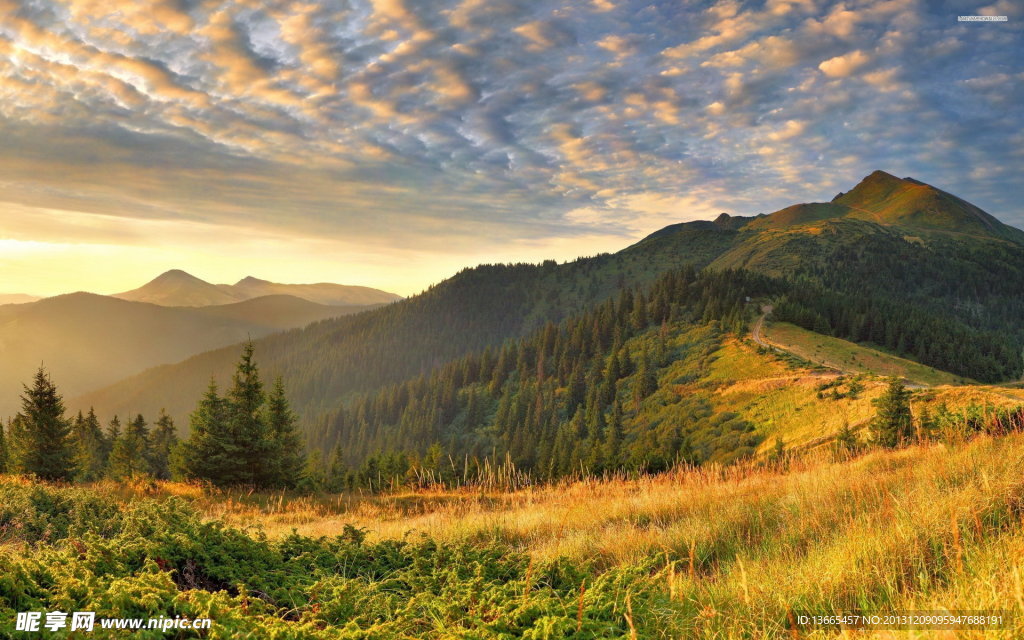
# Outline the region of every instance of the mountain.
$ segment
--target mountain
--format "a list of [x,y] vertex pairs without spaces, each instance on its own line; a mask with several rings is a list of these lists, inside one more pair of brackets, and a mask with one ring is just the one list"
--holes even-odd
[[44,364],[67,397],[87,392],[159,364],[177,362],[192,355],[218,347],[327,319],[373,308],[365,306],[326,306],[291,296],[268,296],[226,305],[198,307],[168,307],[85,293],[75,293],[43,299],[34,303],[0,306],[0,416],[10,416],[17,410],[21,384],[29,380],[40,364]]
[[380,304],[354,305],[335,305],[319,304],[297,296],[295,295],[266,295],[234,303],[222,305],[213,305],[191,309],[198,316],[228,320],[243,323],[255,323],[264,331],[279,331],[303,326],[322,320],[365,311],[376,308]]
[[234,285],[212,284],[176,268],[164,273],[141,287],[111,296],[120,299],[170,306],[198,307],[228,304],[271,295],[289,295],[322,305],[345,306],[362,306],[388,303],[401,299],[398,295],[367,287],[341,285],[328,283],[310,284],[279,284],[247,276]]
[[[866,342],[955,374],[985,382],[1019,377],[1022,367],[1024,299],[1024,253],[1018,232],[956,197],[913,180],[876,172],[832,203],[809,203],[754,217],[721,215],[715,220],[673,224],[614,254],[602,254],[559,265],[552,261],[539,265],[484,265],[461,272],[420,295],[358,316],[333,319],[257,341],[256,356],[267,376],[284,376],[293,404],[311,429],[364,393],[419,376],[463,356],[484,351],[589,310],[630,287],[640,291],[664,272],[686,265],[718,271],[745,269],[778,278],[777,313],[798,326],[858,342]],[[239,351],[236,346],[200,354],[182,363],[150,370],[75,400],[75,408],[93,405],[102,413],[123,412],[133,406],[150,413],[165,405],[180,420],[192,409],[212,374],[226,384]]]
[[255,278],[250,276],[243,279],[227,289],[244,299],[272,295],[290,295],[324,305],[365,305],[384,304],[400,300],[401,296],[369,287],[344,285],[328,283],[306,284],[281,284]]
[[779,229],[829,220],[848,219],[862,220],[910,232],[959,234],[1024,243],[1024,232],[1001,222],[992,215],[954,195],[909,177],[901,179],[879,170],[866,177],[848,192],[838,194],[831,202],[792,205],[767,216],[759,217],[746,226],[750,229]]
[[168,306],[179,306],[196,307],[226,304],[242,301],[242,298],[229,291],[191,275],[184,271],[175,269],[165,272],[143,286],[133,290],[111,295],[118,299]]
[[15,304],[22,304],[36,301],[40,299],[39,297],[26,294],[0,294],[0,305]]

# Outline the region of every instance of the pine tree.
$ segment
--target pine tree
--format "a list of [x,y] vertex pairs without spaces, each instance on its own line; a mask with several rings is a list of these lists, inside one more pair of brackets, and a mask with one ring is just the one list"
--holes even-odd
[[302,476],[304,464],[301,439],[297,430],[296,418],[288,403],[282,379],[278,377],[275,382],[274,386],[266,402],[266,422],[269,428],[270,450],[270,458],[264,462],[269,472],[264,479],[264,484],[280,487],[294,488]]
[[616,398],[613,404],[613,408],[612,413],[605,430],[604,447],[604,464],[607,469],[612,470],[616,470],[622,466],[622,457],[621,452],[623,436],[623,414],[620,401]]
[[311,452],[306,459],[302,476],[299,485],[299,489],[308,493],[316,492],[324,490],[327,480],[327,471],[324,464],[321,452]]
[[835,451],[843,455],[855,454],[860,450],[861,446],[860,440],[855,432],[853,431],[848,422],[844,421],[843,425],[837,433],[835,437],[834,446]]
[[65,418],[62,398],[44,368],[40,367],[35,376],[32,388],[24,386],[21,411],[17,416],[19,423],[17,431],[18,467],[21,472],[34,474],[45,480],[71,480],[75,472],[75,448],[71,436],[71,425]]
[[109,462],[109,473],[111,477],[119,479],[130,479],[150,474],[148,433],[147,424],[142,415],[138,414],[125,429],[124,434],[114,443]]
[[891,377],[884,394],[873,402],[878,410],[871,424],[873,435],[873,441],[880,446],[888,448],[894,448],[908,445],[913,439],[914,433],[909,401],[910,394],[901,381],[895,377]]
[[109,459],[113,448],[113,444],[121,437],[121,424],[118,416],[116,414],[108,424],[103,441],[103,457],[106,466],[105,471],[109,470]]
[[153,476],[158,479],[167,480],[171,478],[171,455],[178,443],[173,419],[162,408],[156,423],[156,428],[152,431],[150,439],[150,466]]
[[230,484],[237,481],[240,451],[235,440],[231,435],[227,420],[227,409],[225,400],[219,396],[216,381],[211,378],[208,388],[190,417],[190,432],[189,437],[178,450],[182,455],[176,457],[183,472],[184,477],[205,480],[218,485]]
[[77,478],[81,481],[89,482],[99,480],[105,473],[107,465],[108,446],[99,422],[92,407],[84,418],[80,411],[74,422],[73,429],[73,436],[76,448],[76,464],[78,471]]
[[637,390],[637,395],[640,401],[647,398],[657,390],[658,383],[655,369],[651,362],[650,355],[646,350],[641,357],[635,383]]
[[[335,447],[330,458],[330,461],[325,472],[325,489],[330,492],[338,493],[345,489],[345,484],[348,473],[348,468],[345,462],[341,443],[339,442]],[[298,472],[301,473],[303,469],[301,467]]]
[[293,487],[298,484],[304,468],[301,442],[296,426],[296,419],[289,406],[281,380],[277,381],[269,397],[265,395],[257,366],[253,360],[253,346],[249,342],[244,348],[233,378],[233,385],[224,398],[219,395],[215,380],[211,379],[209,387],[190,418],[190,436],[182,446],[175,447],[171,466],[176,475],[205,480],[221,486],[244,484],[259,487]]
[[261,411],[265,398],[257,366],[253,361],[254,345],[250,342],[245,345],[233,378],[233,385],[227,395],[227,418],[229,434],[238,457],[238,463],[232,467],[234,472],[227,479],[230,484],[271,485],[274,474],[271,458],[274,453],[270,433]]

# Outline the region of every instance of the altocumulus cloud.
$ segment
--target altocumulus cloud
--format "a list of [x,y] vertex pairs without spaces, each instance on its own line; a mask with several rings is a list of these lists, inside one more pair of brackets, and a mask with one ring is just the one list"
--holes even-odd
[[[717,214],[768,211],[798,200],[827,198],[876,167],[917,177],[961,194],[1012,223],[1024,223],[1020,208],[1024,81],[1021,11],[1015,3],[906,0],[719,2],[408,0],[259,1],[255,0],[0,0],[0,179],[4,201],[115,216],[226,225],[441,251],[481,243],[542,243],[552,238],[633,237],[669,223]],[[995,12],[1010,15],[1006,23],[957,23],[956,15]]]

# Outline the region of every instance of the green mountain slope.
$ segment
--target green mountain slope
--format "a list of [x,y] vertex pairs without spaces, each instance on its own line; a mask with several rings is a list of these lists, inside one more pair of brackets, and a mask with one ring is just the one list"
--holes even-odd
[[[623,286],[648,283],[665,270],[687,263],[706,264],[733,240],[734,232],[709,231],[698,226],[685,228],[650,245],[631,247],[615,255],[604,254],[561,265],[549,260],[543,264],[484,265],[461,272],[421,294],[373,311],[321,322],[257,341],[256,358],[269,377],[280,375],[287,379],[293,407],[310,423],[321,413],[335,411],[341,398],[419,375],[461,356],[528,333],[549,322],[556,322],[612,296]],[[238,352],[237,346],[199,354],[179,364],[153,368],[109,387],[71,399],[69,407],[93,407],[103,415],[139,410],[148,415],[164,408],[182,423],[212,376],[224,382],[230,378]]]
[[835,198],[832,203],[850,208],[846,216],[864,219],[882,224],[933,231],[964,233],[984,237],[993,237],[1024,243],[1024,232],[1004,224],[983,210],[951,194],[911,178],[900,179],[882,171],[876,171],[867,177],[852,190]]
[[[715,269],[744,268],[800,283],[788,290],[779,308],[784,320],[841,338],[871,342],[941,369],[982,381],[1019,377],[1024,337],[1019,319],[1024,315],[1024,254],[1006,225],[981,223],[989,232],[939,231],[940,221],[925,229],[920,215],[896,216],[888,209],[894,200],[896,191],[921,191],[917,182],[896,180],[900,189],[886,191],[876,184],[892,181],[875,173],[844,197],[849,202],[801,205],[756,218],[727,216],[668,227],[615,254],[591,257],[560,265],[487,265],[463,271],[418,296],[372,312],[321,322],[305,329],[263,339],[257,345],[257,356],[266,374],[286,377],[294,405],[310,426],[350,397],[422,374],[451,361],[589,309],[619,292],[622,286],[644,286],[669,269],[685,264]],[[234,347],[203,354],[175,366],[157,368],[73,401],[74,408],[93,405],[103,413],[167,408],[180,420],[188,413],[211,375],[228,380],[238,349]],[[978,216],[956,198],[939,194],[932,201],[949,210],[949,217]],[[877,207],[873,220],[863,219],[860,208]]]

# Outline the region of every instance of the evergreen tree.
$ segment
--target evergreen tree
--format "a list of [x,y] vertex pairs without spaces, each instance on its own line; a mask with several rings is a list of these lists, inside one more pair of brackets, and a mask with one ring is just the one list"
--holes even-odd
[[40,367],[35,376],[32,388],[24,386],[21,411],[17,416],[20,425],[17,431],[18,467],[21,472],[34,474],[46,480],[71,480],[75,472],[75,449],[71,434],[71,425],[65,418],[62,398],[44,368]]
[[249,341],[243,349],[243,353],[233,377],[233,385],[227,396],[227,417],[229,436],[233,440],[239,463],[233,467],[234,474],[227,478],[230,484],[268,485],[273,482],[275,465],[270,461],[273,454],[272,438],[262,412],[265,397],[257,366],[253,361],[253,344]]
[[[325,489],[330,492],[338,493],[344,490],[348,473],[348,469],[344,459],[342,445],[338,443],[332,453],[329,464],[325,472]],[[304,470],[300,467],[296,474],[298,480],[301,480],[301,472]]]
[[108,424],[103,441],[103,457],[106,467],[109,467],[109,459],[113,448],[113,444],[121,437],[121,424],[118,416],[116,414]]
[[641,357],[635,383],[636,393],[636,403],[639,407],[639,402],[653,394],[657,389],[658,383],[655,369],[651,362],[650,354],[646,350]]
[[178,450],[181,455],[176,456],[184,477],[203,480],[220,485],[236,482],[240,451],[228,428],[226,401],[219,396],[216,381],[211,378],[208,388],[190,417],[190,431],[189,438]]
[[294,416],[285,395],[283,383],[278,379],[269,398],[265,395],[257,367],[253,360],[253,346],[249,342],[244,348],[233,378],[233,385],[224,398],[220,396],[214,379],[190,418],[190,435],[184,446],[176,448],[172,467],[186,477],[206,480],[218,485],[250,485],[260,487],[293,487],[298,484],[304,466],[301,456],[301,445]]
[[612,470],[616,470],[622,466],[622,459],[621,452],[623,436],[623,414],[620,401],[616,398],[613,404],[612,413],[605,430],[604,449],[604,464],[607,469]]
[[861,446],[860,440],[855,432],[854,432],[847,421],[836,434],[834,444],[834,450],[843,455],[855,454],[860,450]]
[[89,482],[98,480],[104,476],[107,466],[108,446],[98,419],[91,407],[88,413],[84,418],[80,411],[74,422],[73,429],[73,436],[76,448],[76,464],[78,471],[77,478],[81,481]]
[[153,476],[158,479],[167,480],[171,478],[171,455],[178,443],[173,419],[162,409],[156,423],[156,428],[152,431],[150,439],[150,466]]
[[913,440],[914,432],[909,401],[910,393],[899,379],[895,377],[890,377],[885,393],[873,402],[878,410],[871,424],[873,435],[873,441],[880,446],[890,448],[905,446]]
[[150,474],[148,432],[146,420],[139,414],[127,426],[122,436],[114,443],[109,462],[109,473],[111,477],[119,479],[130,479],[145,475]]
[[[297,429],[297,422],[286,397],[282,379],[278,377],[275,382],[273,389],[266,402],[266,421],[269,427],[269,456],[265,463],[269,472],[264,482],[271,486],[294,488],[302,476],[304,463],[300,436]],[[336,453],[340,454],[340,448]]]
[[323,491],[327,481],[327,471],[324,464],[321,452],[311,452],[306,459],[304,470],[299,483],[299,489],[304,492],[309,493]]

